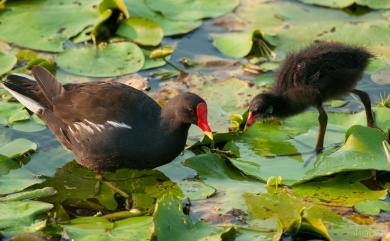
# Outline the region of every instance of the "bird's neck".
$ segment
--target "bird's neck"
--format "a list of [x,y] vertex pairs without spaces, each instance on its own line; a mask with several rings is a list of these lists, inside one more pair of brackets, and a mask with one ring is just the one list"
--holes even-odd
[[182,122],[175,113],[175,112],[168,109],[164,108],[161,113],[160,124],[160,131],[157,145],[165,146],[166,154],[166,156],[172,157],[172,159],[181,153],[185,146],[187,138],[189,127],[190,129],[190,124]]
[[274,98],[272,102],[273,104],[273,111],[272,115],[279,118],[283,118],[288,117],[300,112],[302,108],[298,108],[293,101],[288,98],[288,96],[280,95],[274,95],[273,98]]

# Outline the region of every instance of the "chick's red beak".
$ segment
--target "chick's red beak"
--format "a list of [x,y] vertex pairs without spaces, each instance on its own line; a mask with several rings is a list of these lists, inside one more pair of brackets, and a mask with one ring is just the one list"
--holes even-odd
[[246,124],[248,127],[252,125],[254,120],[252,112],[248,112],[247,123]]
[[211,130],[208,124],[207,117],[207,104],[204,102],[197,104],[197,110],[198,126],[204,133],[207,136],[212,140],[213,138]]

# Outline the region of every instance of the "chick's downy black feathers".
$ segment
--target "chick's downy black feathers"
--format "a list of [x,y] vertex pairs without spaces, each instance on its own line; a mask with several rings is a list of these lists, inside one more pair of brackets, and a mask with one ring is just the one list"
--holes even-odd
[[270,91],[265,93],[261,93],[252,100],[249,106],[250,122],[254,120],[272,116],[283,118],[297,114],[312,106],[316,107],[320,114],[319,120],[320,124],[320,129],[316,149],[320,151],[323,147],[323,140],[327,121],[327,117],[322,105],[324,101],[351,93],[358,95],[364,105],[366,112],[368,126],[375,126],[371,110],[370,101],[368,95],[364,92],[355,88],[370,60],[373,55],[363,48],[351,46],[345,44],[332,42],[320,42],[311,45],[298,52],[289,54],[283,62],[275,75],[275,82]]

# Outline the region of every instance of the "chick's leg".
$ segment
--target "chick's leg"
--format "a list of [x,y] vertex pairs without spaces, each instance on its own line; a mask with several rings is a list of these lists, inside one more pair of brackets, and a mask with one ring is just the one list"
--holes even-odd
[[352,90],[352,93],[358,96],[362,102],[364,106],[366,114],[367,124],[368,127],[376,127],[373,115],[371,108],[371,104],[369,96],[366,92],[359,90],[356,89]]
[[317,139],[316,149],[317,153],[321,152],[323,150],[323,146],[326,129],[328,118],[327,114],[324,109],[322,103],[321,103],[317,105],[317,109],[319,113],[318,122],[319,120],[319,127]]

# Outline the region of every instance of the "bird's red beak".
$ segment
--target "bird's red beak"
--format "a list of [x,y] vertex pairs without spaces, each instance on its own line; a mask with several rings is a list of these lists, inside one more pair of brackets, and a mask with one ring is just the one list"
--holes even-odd
[[213,140],[213,136],[210,128],[208,124],[207,117],[207,104],[204,102],[197,104],[197,110],[198,126],[204,133],[207,136],[212,140]]
[[249,127],[250,126],[253,124],[253,118],[254,120],[252,112],[248,112],[248,115],[246,125],[247,126]]

